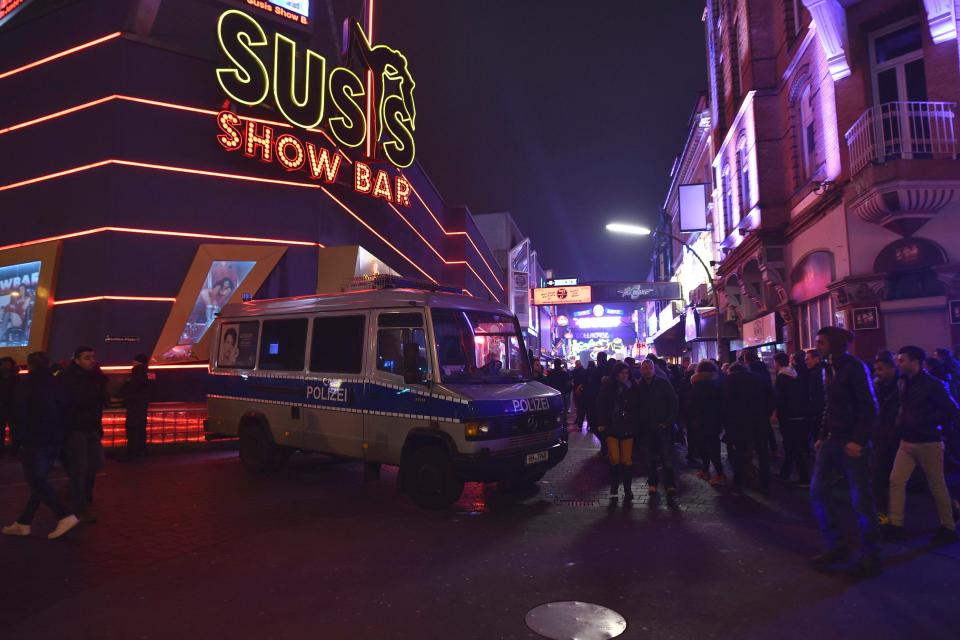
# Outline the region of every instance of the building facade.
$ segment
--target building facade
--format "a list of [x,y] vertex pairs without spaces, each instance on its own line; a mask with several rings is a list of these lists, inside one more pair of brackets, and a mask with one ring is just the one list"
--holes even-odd
[[506,302],[505,278],[467,208],[448,205],[415,159],[415,83],[443,82],[442,78],[418,78],[401,52],[378,40],[372,2],[200,0],[29,0],[5,5],[0,21],[0,152],[5,159],[0,177],[0,210],[5,214],[0,243],[0,354],[23,358],[28,350],[45,349],[58,359],[68,356],[79,343],[94,346],[108,371],[123,371],[137,352],[151,354],[164,399],[202,399],[208,325],[222,305],[247,297],[285,297],[337,290],[349,277],[391,272],[456,288],[468,294]]
[[721,316],[739,326],[739,336],[729,341],[729,349],[793,350],[813,347],[816,332],[825,325],[841,325],[855,333],[855,353],[869,359],[880,349],[913,344],[929,349],[960,344],[960,234],[954,230],[960,219],[960,181],[955,120],[960,88],[956,7],[953,0],[709,0],[704,15],[708,60],[712,185],[712,239],[717,251],[716,285],[721,289]]

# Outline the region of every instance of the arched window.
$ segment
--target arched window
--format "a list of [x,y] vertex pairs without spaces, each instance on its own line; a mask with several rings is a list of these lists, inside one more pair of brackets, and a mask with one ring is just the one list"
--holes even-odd
[[750,161],[746,137],[742,136],[738,142],[737,153],[738,183],[740,200],[739,201],[741,216],[749,212],[752,204],[751,189]]
[[721,184],[723,204],[724,237],[729,236],[733,229],[734,223],[734,203],[733,188],[730,168],[729,164],[724,164],[721,173]]

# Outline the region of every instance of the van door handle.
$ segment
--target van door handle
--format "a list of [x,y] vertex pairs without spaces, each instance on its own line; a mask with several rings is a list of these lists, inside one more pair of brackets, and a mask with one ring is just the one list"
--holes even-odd
[[300,408],[301,407],[295,406],[291,408],[291,418],[296,420],[300,419]]

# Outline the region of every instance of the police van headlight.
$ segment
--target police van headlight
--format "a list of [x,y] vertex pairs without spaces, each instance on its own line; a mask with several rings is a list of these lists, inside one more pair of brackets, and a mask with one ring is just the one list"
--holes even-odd
[[490,425],[482,422],[467,422],[465,425],[465,437],[472,438],[481,437],[490,434]]

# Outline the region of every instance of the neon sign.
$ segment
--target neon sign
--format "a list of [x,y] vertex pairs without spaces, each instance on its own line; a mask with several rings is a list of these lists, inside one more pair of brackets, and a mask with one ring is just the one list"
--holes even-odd
[[26,5],[31,0],[0,0],[0,25],[1,25],[12,17],[16,13]]
[[[296,41],[276,32],[271,38],[254,18],[239,10],[231,9],[221,14],[217,26],[218,41],[228,64],[215,69],[217,80],[226,95],[235,102],[248,106],[257,106],[270,99],[286,120],[300,129],[324,128],[343,146],[355,148],[371,140],[369,156],[376,156],[377,146],[394,166],[404,168],[412,165],[415,155],[414,135],[416,112],[413,96],[415,85],[404,54],[386,45],[372,46],[358,23],[353,23],[348,34],[352,59],[375,79],[370,88],[377,102],[368,115],[365,106],[368,88],[358,74],[346,67],[327,68],[327,60],[316,51],[301,48]],[[285,152],[295,151],[288,144]],[[256,140],[252,144],[269,146]]]

